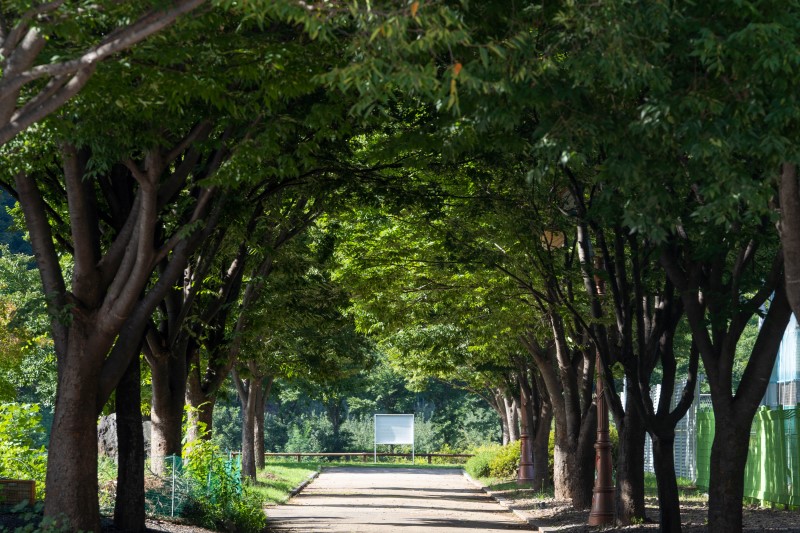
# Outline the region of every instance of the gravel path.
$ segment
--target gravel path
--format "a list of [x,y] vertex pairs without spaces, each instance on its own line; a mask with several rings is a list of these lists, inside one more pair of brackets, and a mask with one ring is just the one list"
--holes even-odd
[[417,533],[437,531],[451,533],[492,533],[511,530],[530,531],[529,527],[462,477],[461,470],[394,468],[358,468],[340,467],[327,469],[297,496],[284,505],[268,508],[267,513],[271,532],[359,532],[382,533],[401,530],[405,533]]

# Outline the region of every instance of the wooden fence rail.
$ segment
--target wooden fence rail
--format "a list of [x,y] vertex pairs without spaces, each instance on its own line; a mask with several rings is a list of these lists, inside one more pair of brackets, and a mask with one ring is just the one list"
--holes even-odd
[[[325,457],[330,459],[337,458],[342,458],[361,457],[362,462],[366,462],[376,454],[372,452],[276,452],[265,453],[265,458],[274,457],[295,457],[299,463],[303,457]],[[457,454],[435,453],[416,453],[414,457],[427,457],[428,464],[432,464],[432,458],[461,458],[466,459],[474,456],[471,454]],[[380,457],[405,457],[410,459],[412,457],[411,453],[397,453],[381,452],[376,455]],[[233,452],[234,455],[239,455],[241,452]]]

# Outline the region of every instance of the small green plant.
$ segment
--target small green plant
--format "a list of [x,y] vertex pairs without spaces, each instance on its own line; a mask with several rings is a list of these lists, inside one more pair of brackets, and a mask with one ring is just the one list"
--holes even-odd
[[[187,477],[192,488],[190,503],[182,510],[182,515],[202,526],[225,531],[248,533],[262,531],[266,526],[266,516],[263,510],[264,498],[247,485],[242,485],[239,465],[222,452],[217,445],[210,440],[201,437],[193,441],[184,442],[183,451],[183,475]],[[204,435],[208,432],[201,425],[199,434]]]
[[26,503],[19,504],[10,511],[12,526],[0,526],[0,532],[19,533],[65,533],[69,531],[69,527],[65,525],[66,521],[51,517],[42,517],[43,511],[43,502],[38,502],[32,506]]

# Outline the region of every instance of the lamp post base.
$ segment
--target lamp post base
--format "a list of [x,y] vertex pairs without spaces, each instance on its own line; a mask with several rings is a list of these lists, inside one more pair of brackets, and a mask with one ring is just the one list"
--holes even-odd
[[522,485],[532,483],[534,479],[534,466],[532,462],[532,452],[530,439],[529,435],[520,435],[520,464],[518,472],[517,484]]

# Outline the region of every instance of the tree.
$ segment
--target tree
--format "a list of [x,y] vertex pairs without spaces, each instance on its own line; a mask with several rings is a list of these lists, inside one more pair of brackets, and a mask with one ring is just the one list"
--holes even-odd
[[85,10],[64,0],[55,0],[43,3],[20,1],[5,2],[0,11],[0,99],[0,147],[31,125],[57,110],[84,87],[102,60],[128,48],[169,26],[178,18],[203,4],[205,0],[176,0],[166,10],[157,5],[140,10],[114,2],[102,2]]
[[[347,293],[330,280],[329,267],[331,245],[327,243],[330,236],[316,229],[313,236],[307,233],[300,239],[296,239],[276,257],[274,270],[264,285],[256,303],[249,311],[251,327],[242,333],[244,346],[237,365],[233,365],[233,380],[243,409],[242,440],[243,474],[254,479],[257,457],[263,455],[263,406],[268,396],[272,381],[277,378],[292,380],[302,379],[305,385],[321,388],[353,375],[370,362],[370,346],[355,330],[352,320],[340,311],[348,306]],[[342,420],[339,416],[333,416],[333,438],[337,439]],[[339,404],[333,400],[334,412]],[[266,392],[261,386],[267,381]]]

